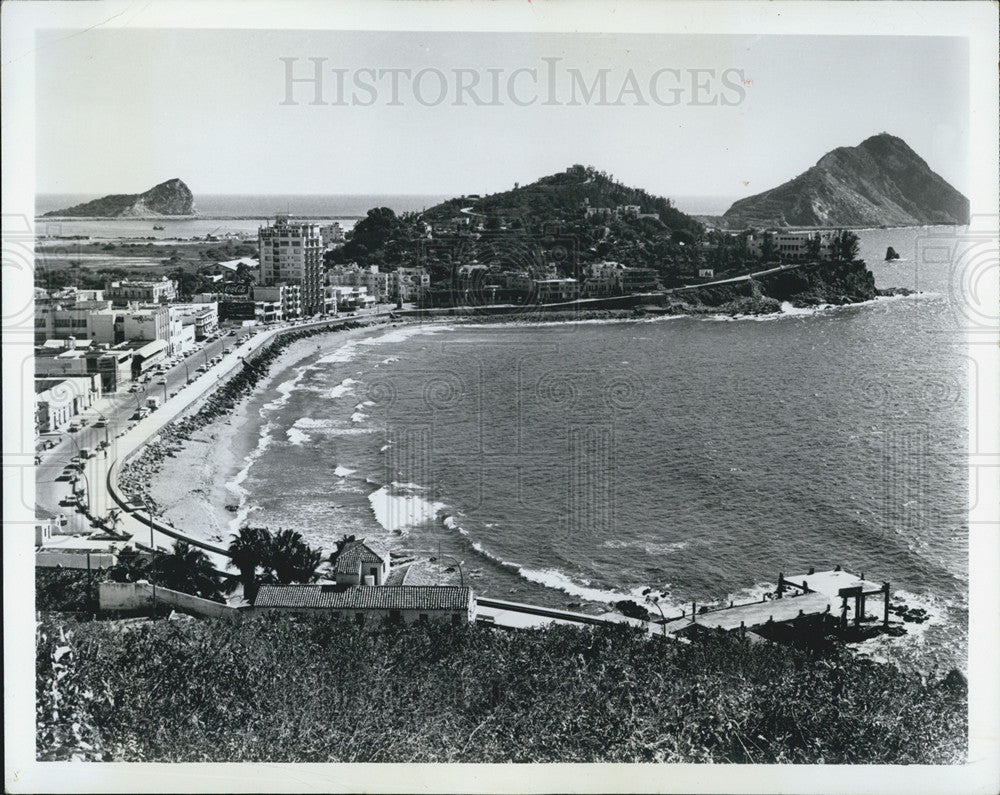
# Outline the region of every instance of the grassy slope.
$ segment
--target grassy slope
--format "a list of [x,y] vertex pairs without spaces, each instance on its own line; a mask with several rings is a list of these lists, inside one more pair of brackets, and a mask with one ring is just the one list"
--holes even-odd
[[86,758],[131,761],[345,761],[390,762],[662,761],[875,763],[954,762],[965,758],[966,691],[958,675],[930,682],[845,655],[813,662],[784,647],[723,641],[683,647],[648,641],[630,630],[561,628],[512,634],[474,626],[357,627],[319,617],[309,620],[254,616],[239,624],[217,621],[183,623],[164,621],[128,628],[105,622],[76,624],[49,613],[40,624],[36,651],[40,759]]

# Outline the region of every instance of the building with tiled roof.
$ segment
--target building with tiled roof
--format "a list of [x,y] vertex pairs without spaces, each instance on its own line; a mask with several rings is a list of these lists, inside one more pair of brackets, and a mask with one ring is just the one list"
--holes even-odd
[[385,583],[389,570],[389,555],[364,541],[358,540],[347,543],[337,556],[334,566],[334,575],[338,585],[370,585],[379,586]]
[[331,614],[334,618],[350,620],[363,625],[366,621],[388,620],[409,623],[420,621],[450,621],[454,623],[473,622],[475,614],[475,600],[472,588],[461,586],[348,586],[308,584],[304,585],[262,585],[254,602],[254,610],[280,613],[307,614],[319,611]]

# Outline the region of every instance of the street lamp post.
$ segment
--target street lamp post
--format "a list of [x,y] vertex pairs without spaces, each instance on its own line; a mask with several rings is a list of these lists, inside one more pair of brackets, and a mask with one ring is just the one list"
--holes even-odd
[[439,558],[443,557],[452,560],[457,564],[460,575],[460,582],[462,587],[464,587],[464,574],[462,568],[461,563],[458,559],[453,556],[449,555],[442,555],[439,548],[439,552],[438,556]]
[[145,497],[140,501],[146,509],[149,516],[150,538],[150,543],[152,570],[151,580],[152,592],[152,602],[153,616],[155,619],[156,603],[156,550],[154,538],[154,514],[155,504],[150,497]]

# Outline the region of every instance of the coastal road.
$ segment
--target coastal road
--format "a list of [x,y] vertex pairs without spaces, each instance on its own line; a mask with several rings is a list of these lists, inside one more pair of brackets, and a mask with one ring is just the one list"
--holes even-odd
[[[41,463],[36,466],[36,500],[41,507],[67,516],[70,530],[83,534],[97,530],[83,513],[59,502],[70,495],[72,480],[64,479],[63,470],[82,449],[94,450],[100,441],[108,440],[107,456],[100,452],[84,461],[84,470],[77,486],[84,491],[84,501],[93,517],[104,517],[120,504],[109,491],[108,473],[159,432],[165,425],[185,412],[196,402],[210,393],[242,364],[241,358],[259,349],[283,331],[304,329],[338,322],[338,318],[325,318],[275,327],[254,333],[241,330],[238,336],[224,336],[207,344],[171,369],[159,385],[156,378],[135,393],[120,393],[105,398],[86,413],[93,420],[77,434],[63,433],[55,446],[41,454]],[[117,530],[130,535],[140,546],[169,549],[177,536],[183,537],[183,528],[173,529],[156,519],[151,541],[148,514],[133,510],[123,511]],[[145,419],[135,421],[132,417],[148,396],[163,397],[165,391],[168,399]],[[192,543],[206,551],[216,568],[224,569],[228,561],[221,548],[191,538]],[[234,349],[202,375],[196,369],[221,353],[226,346]],[[106,427],[94,427],[97,421],[106,422]]]

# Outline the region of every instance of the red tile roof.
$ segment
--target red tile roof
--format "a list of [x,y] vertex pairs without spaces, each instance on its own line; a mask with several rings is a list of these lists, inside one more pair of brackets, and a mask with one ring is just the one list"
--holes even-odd
[[271,608],[309,608],[335,610],[467,610],[472,600],[472,592],[469,587],[451,586],[356,586],[343,589],[320,585],[262,585],[253,606]]
[[367,574],[367,568],[371,566],[382,567],[388,557],[381,554],[362,541],[350,542],[336,557],[335,573],[346,574],[357,574],[359,565],[364,566]]

